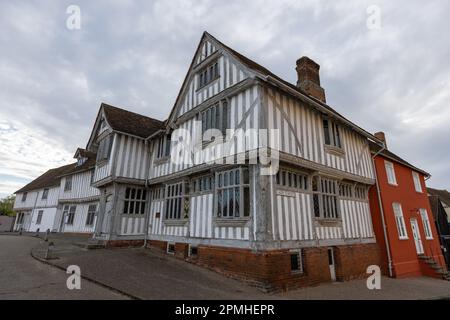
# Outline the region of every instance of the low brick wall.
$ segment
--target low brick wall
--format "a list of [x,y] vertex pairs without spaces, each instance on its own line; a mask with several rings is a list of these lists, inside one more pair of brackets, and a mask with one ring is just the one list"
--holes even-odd
[[[305,248],[302,250],[303,272],[291,271],[291,252],[287,250],[277,250],[254,252],[248,249],[231,248],[199,245],[196,257],[188,257],[188,245],[183,243],[175,243],[175,257],[180,258],[234,278],[241,280],[267,291],[287,290],[296,288],[316,285],[325,282],[330,282],[331,278],[328,261],[328,247]],[[375,243],[333,247],[336,269],[336,277],[338,281],[342,281],[367,277],[366,270],[368,265],[379,265],[380,261],[378,247]],[[167,242],[159,241],[150,241],[149,245],[166,252]]]
[[106,243],[106,247],[114,248],[125,247],[136,247],[143,246],[144,244],[144,240],[111,240]]

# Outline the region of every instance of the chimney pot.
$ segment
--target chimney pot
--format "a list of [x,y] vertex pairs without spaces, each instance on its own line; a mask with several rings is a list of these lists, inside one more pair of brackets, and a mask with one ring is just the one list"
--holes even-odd
[[321,101],[325,103],[326,102],[325,93],[324,89],[320,85],[320,74],[319,76],[320,65],[308,57],[304,56],[297,60],[296,65],[296,69],[298,78],[297,82],[297,86],[308,94]]

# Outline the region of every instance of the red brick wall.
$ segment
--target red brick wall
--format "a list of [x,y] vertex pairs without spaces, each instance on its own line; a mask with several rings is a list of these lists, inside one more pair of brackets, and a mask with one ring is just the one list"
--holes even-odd
[[[329,282],[331,279],[328,262],[328,247],[306,248],[302,250],[303,262],[303,273],[291,271],[290,251],[286,249],[257,252],[246,249],[231,248],[200,245],[198,249],[197,256],[187,259],[191,262],[224,274],[228,276],[242,280],[268,291],[277,290],[285,290],[302,287],[316,285],[323,282]],[[366,267],[373,264],[379,265],[379,252],[377,244],[358,244],[360,245],[342,246],[334,247],[337,280],[346,280],[366,277]],[[187,258],[187,244],[177,243],[175,247],[175,256],[179,258]],[[166,242],[156,241],[150,241],[150,245],[166,251]]]
[[367,267],[370,265],[375,265],[380,266],[381,260],[379,248],[377,244],[357,244],[350,246],[341,246],[335,247],[334,252],[336,263],[336,276],[337,280],[342,281],[365,278],[367,277]]
[[107,242],[106,247],[136,247],[143,246],[144,244],[144,240],[112,240]]

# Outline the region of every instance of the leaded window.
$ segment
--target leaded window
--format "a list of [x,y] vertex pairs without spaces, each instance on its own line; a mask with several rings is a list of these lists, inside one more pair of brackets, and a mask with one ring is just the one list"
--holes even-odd
[[323,119],[323,124],[324,136],[325,144],[339,148],[343,147],[342,146],[341,143],[340,130],[339,126],[334,122],[328,119]]
[[202,132],[202,137],[205,133],[205,132],[211,129],[216,129],[220,131],[225,136],[226,130],[229,126],[228,113],[228,104],[226,100],[224,100],[215,104],[211,107],[201,112]]
[[125,190],[124,207],[123,214],[136,214],[143,215],[145,212],[147,197],[147,190],[140,188],[135,188],[127,187]]
[[216,213],[218,218],[228,218],[228,219],[248,217],[250,213],[249,202],[250,202],[249,195],[249,183],[248,168],[237,168],[234,169],[216,173],[217,197]]
[[276,179],[277,185],[285,187],[297,189],[306,190],[308,189],[307,183],[308,179],[306,174],[299,173],[294,171],[284,169],[280,169],[276,175]]
[[108,160],[110,158],[114,136],[111,134],[109,134],[99,142],[99,146],[97,152],[97,157],[96,161],[99,162]]
[[165,220],[175,220],[184,219],[188,218],[189,208],[189,203],[187,198],[185,198],[185,194],[188,194],[187,185],[184,181],[172,184],[168,184],[166,187],[165,194],[166,203],[165,204]]
[[88,210],[86,221],[85,225],[88,226],[93,226],[96,212],[97,210],[97,205],[95,204],[91,205],[89,205]]
[[215,61],[200,71],[198,75],[198,87],[199,89],[207,85],[218,78],[219,76],[219,66],[218,61]]
[[339,219],[338,187],[338,181],[318,176],[314,176],[313,179],[313,205],[315,217],[319,218],[328,219]]

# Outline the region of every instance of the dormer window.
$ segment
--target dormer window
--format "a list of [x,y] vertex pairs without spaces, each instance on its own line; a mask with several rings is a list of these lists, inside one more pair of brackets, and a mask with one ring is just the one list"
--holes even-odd
[[198,74],[198,89],[199,89],[207,85],[215,80],[219,77],[219,65],[217,61],[216,61],[201,70]]
[[324,140],[326,145],[335,147],[340,148],[342,148],[340,133],[340,129],[338,125],[332,121],[326,118],[323,119]]
[[76,165],[77,167],[83,165],[85,163],[86,159],[87,158],[81,157],[80,156],[77,160],[77,164]]

